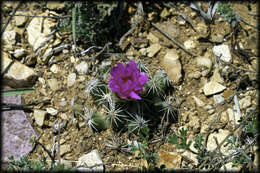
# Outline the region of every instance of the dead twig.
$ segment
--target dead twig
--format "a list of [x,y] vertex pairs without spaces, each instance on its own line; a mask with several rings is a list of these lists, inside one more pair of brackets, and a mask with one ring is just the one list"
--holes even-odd
[[[71,18],[71,16],[70,15],[66,16],[44,16],[30,15],[18,14],[14,14],[16,15],[12,15],[15,16],[27,17],[40,18],[47,18],[60,19],[67,18]],[[7,16],[13,16],[8,14],[7,14]]]
[[184,47],[181,43],[178,42],[174,39],[167,33],[165,32],[153,23],[152,24],[153,28],[154,27],[161,33],[166,37],[173,42],[182,49],[188,54],[192,56],[193,57],[195,57],[195,55],[186,49]]

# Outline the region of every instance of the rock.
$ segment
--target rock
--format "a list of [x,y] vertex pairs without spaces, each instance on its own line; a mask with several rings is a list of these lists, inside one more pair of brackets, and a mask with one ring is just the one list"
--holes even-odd
[[193,98],[197,106],[202,107],[206,104],[201,100],[195,96],[193,96]]
[[196,116],[192,115],[194,116],[189,116],[190,122],[189,120],[188,126],[193,129],[194,134],[195,133],[199,131],[200,127],[200,119]]
[[196,45],[195,41],[191,40],[186,40],[184,43],[184,47],[187,49],[192,49],[196,47]]
[[241,109],[245,109],[251,106],[252,102],[251,101],[251,96],[247,95],[249,96],[246,96],[240,100],[239,101],[239,106]]
[[223,124],[227,124],[229,122],[229,118],[227,112],[222,112],[220,116],[220,122]]
[[46,6],[48,9],[55,10],[60,10],[64,9],[65,5],[65,2],[60,3],[62,2],[49,1],[51,2],[47,2]]
[[214,72],[210,80],[218,83],[223,84],[224,82],[224,81],[221,76],[219,72],[219,70],[217,67],[214,71]]
[[199,23],[195,26],[196,31],[199,33],[200,37],[207,37],[208,35],[208,26],[203,22]]
[[14,61],[10,59],[7,53],[3,52],[1,68],[1,73],[3,73],[3,82],[11,87],[16,88],[21,88],[30,87],[34,85],[36,81],[37,77],[37,75],[32,68],[30,68],[25,65],[20,63],[21,62]]
[[159,42],[159,38],[155,36],[155,35],[150,32],[149,33],[147,36],[147,39],[152,43],[158,43]]
[[69,87],[73,86],[76,80],[76,73],[71,73],[68,75],[67,82],[67,86]]
[[9,48],[7,49],[12,49],[12,45],[13,47],[16,43],[17,32],[14,30],[10,30],[12,31],[4,31],[2,37],[2,39],[4,43],[4,47]]
[[148,55],[147,54],[147,49],[146,48],[143,48],[139,49],[139,52],[144,56]]
[[198,57],[195,59],[196,65],[197,67],[201,68],[205,67],[204,68],[206,67],[208,70],[209,71],[210,71],[212,66],[212,62],[210,58],[204,57]]
[[208,133],[209,129],[209,125],[208,122],[202,122],[201,126],[200,133],[201,134],[203,135]]
[[180,155],[183,157],[185,157],[194,162],[192,163],[195,165],[197,165],[199,163],[197,157],[197,155],[192,153],[188,151],[186,151]]
[[225,100],[224,97],[220,96],[222,95],[216,94],[218,95],[214,95],[213,98],[214,101],[216,105],[223,105]]
[[211,39],[212,42],[216,42],[220,43],[223,42],[224,36],[222,34],[216,33],[218,34],[212,34]]
[[61,106],[63,107],[67,105],[66,99],[64,98],[62,98],[60,103],[60,107]]
[[62,156],[67,153],[71,151],[70,145],[68,144],[64,144],[60,146],[60,155]]
[[91,168],[89,168],[84,167],[85,164],[88,167],[89,167],[99,164],[103,164],[103,163],[99,154],[97,150],[96,149],[94,150],[89,153],[82,156],[78,159],[77,167],[79,166],[83,166],[76,169],[79,169],[77,170],[84,171],[96,171],[94,172],[98,171],[102,172],[104,171],[104,167],[105,166],[101,165]]
[[[208,138],[207,147],[207,149],[210,151],[214,151],[212,150],[216,149],[217,145],[215,141],[214,136],[217,138],[218,143],[220,143],[224,140],[227,135],[229,135],[229,132],[230,131],[221,129],[217,132],[211,133]],[[228,155],[228,154],[232,153],[232,150],[228,150],[228,146],[225,146],[226,141],[224,144],[225,145],[222,145],[220,149],[221,151],[224,155]]]
[[48,78],[47,83],[49,86],[51,90],[56,91],[60,89],[60,84],[57,80],[56,78],[51,78],[53,79],[49,79]]
[[158,154],[159,159],[161,159],[157,162],[157,166],[159,167],[164,164],[167,170],[168,169],[173,169],[180,168],[181,164],[181,154],[180,154],[176,152],[159,151]]
[[182,73],[181,72],[182,68],[181,64],[179,60],[179,57],[177,53],[174,49],[169,49],[171,50],[168,50],[162,61],[162,65],[167,73],[168,76],[171,81],[175,84],[179,84],[182,77]]
[[[55,26],[56,24],[57,23],[53,22],[53,19],[47,18],[33,18],[30,23],[26,29],[27,29],[28,37],[28,41],[33,48],[34,52],[37,48],[39,48],[41,44],[47,41],[48,37],[48,36],[51,32],[51,28]],[[39,14],[39,16],[48,16],[48,14],[46,11],[45,13]],[[41,31],[43,27],[43,32],[41,32]],[[44,20],[44,22],[41,21]],[[56,12],[51,12],[54,13]],[[57,15],[58,17],[58,14]]]
[[151,46],[147,48],[148,56],[148,57],[152,57],[158,52],[160,52],[158,51],[162,48],[161,47],[159,43],[155,43],[151,45],[149,45]]
[[88,63],[84,61],[82,62],[75,67],[76,71],[80,74],[86,74],[88,71]]
[[204,85],[204,86],[203,90],[205,95],[207,96],[222,92],[225,88],[226,90],[226,87],[216,82],[212,81],[209,82]]
[[[21,26],[25,25],[26,21],[27,23],[28,17],[24,16],[14,16],[15,24],[17,26]],[[27,15],[27,13],[21,12],[17,12],[17,14],[26,15]]]
[[[8,157],[13,156],[15,160],[20,160],[23,156],[27,155],[32,151],[33,147],[31,143],[30,144],[30,140],[34,135],[37,139],[40,135],[35,131],[31,125],[31,124],[23,110],[10,110],[8,111],[2,111],[1,114],[1,149],[1,167],[2,166],[3,162],[7,162],[8,161]],[[18,105],[23,104],[21,95],[17,95],[3,96],[2,94],[1,99],[2,97],[1,103],[11,104],[15,104]],[[2,90],[6,90],[3,87]]]
[[239,121],[241,118],[237,112],[232,110],[233,109],[229,108],[226,110],[226,112],[229,118],[229,122],[230,121],[232,125],[236,125],[240,123]]
[[213,48],[213,52],[216,56],[220,57],[220,59],[224,61],[229,63],[230,61],[231,63],[232,58],[228,45],[227,45],[221,44],[223,45],[214,46]]
[[34,117],[36,124],[40,126],[40,127],[43,126],[45,118],[45,117],[47,113],[46,111],[42,110],[35,109],[34,112]]
[[58,111],[56,109],[52,108],[46,108],[47,113],[48,113],[54,116],[57,115]]
[[61,119],[66,120],[68,120],[68,115],[67,117],[66,113],[61,113],[60,115]]
[[170,15],[169,9],[168,11],[167,8],[164,8],[161,13],[160,16],[162,19],[163,19]]
[[207,111],[211,116],[215,111],[215,109],[211,109]]
[[14,53],[14,57],[18,59],[21,59],[26,53],[24,49],[22,48],[20,49],[15,49]]
[[53,55],[51,52],[52,52],[53,48],[48,48],[45,52],[43,56],[42,57],[42,63],[43,61],[46,65],[50,59]]
[[188,77],[190,78],[199,79],[201,77],[201,73],[198,71],[193,72],[189,73]]
[[57,74],[60,70],[59,66],[57,64],[53,64],[50,69],[50,71],[54,73],[55,74]]

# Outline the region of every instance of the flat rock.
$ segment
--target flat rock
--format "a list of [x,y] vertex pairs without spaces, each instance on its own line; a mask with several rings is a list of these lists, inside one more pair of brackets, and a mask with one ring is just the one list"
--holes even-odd
[[86,74],[88,71],[88,63],[83,61],[84,62],[82,62],[75,67],[76,71],[80,74]]
[[158,43],[159,42],[159,38],[155,36],[155,35],[150,32],[149,33],[147,36],[147,39],[152,43]]
[[210,80],[216,82],[220,83],[221,84],[225,83],[224,82],[224,81],[219,72],[219,70],[217,67],[214,71],[212,76]]
[[[1,139],[2,143],[1,147],[2,151],[1,156],[2,161],[1,164],[4,162],[8,161],[8,157],[13,156],[14,156],[14,159],[19,159],[26,155],[33,149],[32,144],[28,141],[34,136],[38,137],[38,135],[31,125],[30,121],[27,118],[26,114],[21,110],[11,110],[9,111],[3,111],[1,114],[1,130],[2,134]],[[10,96],[2,96],[2,103],[17,104],[17,105],[22,104],[21,95],[12,95]]]
[[196,42],[192,40],[186,40],[184,43],[184,47],[187,49],[192,49],[196,47]]
[[214,101],[216,105],[223,105],[225,100],[224,97],[220,96],[222,95],[216,94],[218,95],[214,95],[213,98]]
[[8,31],[4,31],[2,36],[3,44],[4,42],[4,47],[9,48],[7,49],[11,49],[16,43],[17,32],[15,30],[12,30]]
[[[28,17],[24,16],[14,16],[15,24],[17,26],[21,26],[25,25],[26,21],[27,23]],[[28,15],[27,13],[21,12],[17,12],[16,14]]]
[[[47,41],[48,36],[51,32],[51,28],[55,26],[56,24],[52,19],[48,18],[33,18],[30,23],[26,29],[27,29],[28,37],[28,41],[33,48],[34,52],[37,48],[39,48],[42,43]],[[37,15],[39,16],[48,16],[48,13],[46,12],[44,13]],[[41,32],[41,31],[43,27],[43,32]],[[54,13],[53,11],[52,13]],[[58,17],[58,14],[57,15]],[[42,21],[43,20],[45,21]]]
[[201,107],[205,106],[205,103],[197,97],[195,96],[193,96],[193,98],[197,106]]
[[55,10],[60,10],[64,8],[65,6],[65,2],[61,3],[61,2],[50,1],[48,2],[47,2],[46,6],[48,9]]
[[7,53],[3,52],[1,68],[1,73],[5,72],[3,76],[3,82],[11,87],[16,88],[21,88],[30,87],[34,85],[37,78],[37,75],[32,68],[30,68],[23,64],[17,61],[14,61],[10,59]]
[[71,148],[69,144],[64,144],[60,146],[60,155],[62,156],[67,153],[71,151]]
[[58,74],[56,73],[60,72],[60,68],[57,64],[53,64],[50,69],[50,71],[54,73],[54,74]]
[[211,82],[206,83],[203,88],[204,94],[207,96],[222,92],[225,88],[226,90],[226,87],[216,82],[212,81],[209,81]]
[[163,163],[166,167],[166,169],[171,169],[180,168],[181,164],[181,158],[182,158],[181,154],[180,154],[176,152],[159,151],[158,154],[159,159],[160,157],[159,163],[158,161],[157,166],[160,167]]
[[177,53],[174,49],[169,49],[171,50],[168,50],[162,61],[162,65],[164,68],[166,72],[169,77],[169,78],[173,83],[177,85],[179,84],[182,77],[182,73],[181,72],[182,68],[181,64],[179,60],[179,57]]
[[19,48],[21,49],[15,49],[14,54],[13,54],[15,58],[20,59],[26,54],[25,49],[23,48]]
[[151,57],[152,57],[158,52],[160,52],[158,51],[162,48],[161,47],[159,43],[155,43],[151,45],[149,45],[151,46],[147,48],[148,55],[146,56]]
[[246,96],[240,100],[239,101],[239,105],[241,109],[245,109],[251,106],[252,102],[251,100],[251,96]]
[[48,114],[55,116],[53,115],[57,115],[58,111],[56,109],[52,108],[46,108],[47,113],[50,113]]
[[234,111],[230,108],[229,107],[226,111],[227,114],[229,118],[229,120],[233,126],[239,124],[240,122],[239,121],[241,118],[239,114],[235,111]]
[[49,86],[51,90],[56,91],[59,89],[60,89],[60,82],[57,82],[59,81],[55,78],[51,78],[53,79],[49,79],[48,78],[47,83]]
[[103,172],[104,170],[104,166],[102,165],[91,168],[88,168],[84,167],[84,163],[85,164],[89,167],[99,164],[103,164],[103,161],[102,161],[100,156],[98,152],[98,150],[94,149],[96,150],[91,151],[91,152],[80,157],[78,160],[77,166],[83,166],[76,169],[79,169],[77,170],[84,171],[98,171]]
[[67,78],[67,86],[69,87],[73,86],[76,80],[76,73],[70,73]]
[[211,69],[212,65],[212,63],[211,59],[207,57],[202,57],[200,56],[196,58],[195,61],[197,67],[201,68],[202,67],[206,67],[207,69]]
[[40,126],[40,127],[43,126],[45,118],[45,117],[47,113],[46,111],[42,110],[35,109],[34,112],[34,117],[36,124]]
[[232,58],[228,45],[227,45],[221,44],[223,45],[214,46],[213,48],[213,52],[216,56],[220,57],[218,56],[221,56],[220,59],[226,62],[231,62]]

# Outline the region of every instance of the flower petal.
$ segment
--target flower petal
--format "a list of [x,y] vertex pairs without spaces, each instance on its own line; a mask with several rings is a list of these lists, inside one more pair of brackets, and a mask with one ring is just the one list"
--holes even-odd
[[143,72],[141,72],[139,78],[139,82],[141,85],[145,84],[148,80],[148,79],[147,75]]
[[132,91],[130,94],[130,98],[137,99],[137,100],[141,100],[141,97],[136,94],[136,93]]
[[119,74],[123,74],[121,73],[123,72],[125,67],[124,66],[122,63],[118,63],[117,66],[116,66],[112,68],[110,73],[112,77],[116,77],[121,75]]

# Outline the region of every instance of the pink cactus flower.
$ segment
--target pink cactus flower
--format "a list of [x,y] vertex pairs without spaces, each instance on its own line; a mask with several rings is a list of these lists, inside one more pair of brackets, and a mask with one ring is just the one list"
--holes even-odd
[[141,98],[138,94],[142,92],[143,88],[143,85],[147,82],[148,78],[146,74],[144,72],[140,72],[135,61],[131,60],[125,67],[122,63],[118,63],[117,66],[113,67],[110,73],[112,77],[109,80],[109,88],[114,92],[122,99],[134,99],[141,100]]

